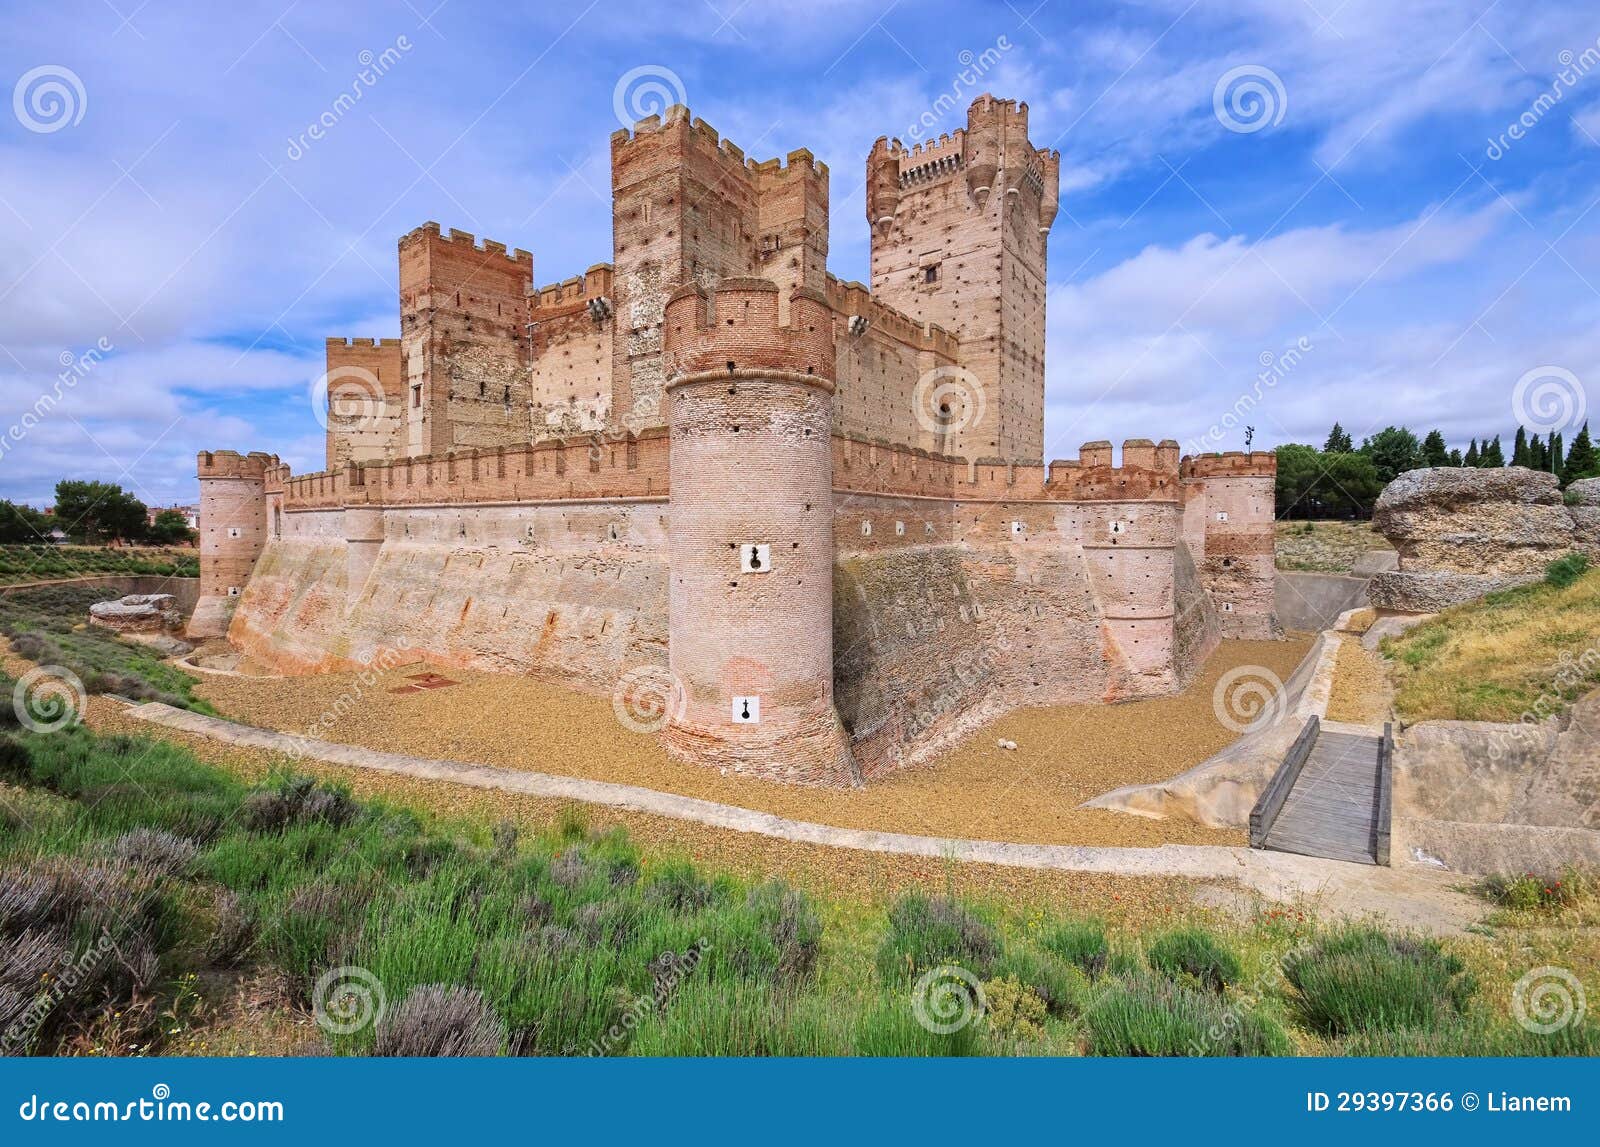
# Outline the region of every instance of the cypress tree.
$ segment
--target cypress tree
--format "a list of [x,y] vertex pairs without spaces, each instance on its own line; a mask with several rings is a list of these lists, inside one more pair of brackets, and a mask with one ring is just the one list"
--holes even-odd
[[1587,422],[1585,422],[1573,442],[1562,471],[1562,484],[1566,485],[1581,479],[1600,476],[1600,458],[1592,443]]
[[1480,465],[1486,468],[1504,468],[1505,462],[1500,436],[1496,435],[1492,441],[1484,449],[1480,458]]
[[1519,426],[1515,436],[1511,466],[1530,467],[1532,462],[1525,428]]
[[1464,465],[1468,467],[1478,467],[1480,464],[1480,457],[1476,438],[1473,438],[1470,443],[1464,459]]
[[1425,465],[1429,467],[1442,467],[1449,464],[1449,453],[1442,433],[1435,429],[1428,433],[1422,444],[1423,460]]
[[1449,465],[1453,467],[1461,467],[1465,464],[1462,452],[1459,448],[1452,448],[1449,453]]
[[1348,453],[1354,450],[1352,437],[1336,422],[1330,432],[1323,448],[1323,453]]

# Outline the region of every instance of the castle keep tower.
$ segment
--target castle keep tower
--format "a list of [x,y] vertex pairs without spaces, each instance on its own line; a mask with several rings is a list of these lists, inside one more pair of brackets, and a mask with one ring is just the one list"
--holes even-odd
[[1047,235],[1058,209],[1059,153],[1033,147],[1028,139],[1028,105],[983,95],[969,107],[967,128],[907,150],[896,140],[878,139],[867,162],[867,216],[872,229],[871,285],[874,296],[916,320],[937,324],[960,338],[962,364],[977,384],[933,414],[947,420],[951,428],[941,450],[973,459],[992,457],[1037,462],[1043,456],[1045,310]]
[[428,222],[399,241],[399,275],[404,383],[404,455],[444,453],[455,447],[481,447],[528,441],[529,388],[524,326],[533,270],[532,254],[521,249],[509,253],[503,244],[485,240],[480,247],[472,234],[453,230],[442,236],[439,224]]
[[743,151],[679,104],[661,116],[650,116],[612,136],[613,246],[616,333],[612,344],[612,418],[633,428],[665,423],[662,314],[666,300],[680,286],[697,283],[710,288],[721,278],[758,275],[780,285],[779,312],[787,312],[790,289],[801,287],[820,292],[826,288],[828,169],[803,148],[790,153],[786,161],[747,161]]
[[800,288],[789,296],[787,323],[780,321],[780,289],[769,280],[726,279],[712,295],[693,285],[675,291],[665,310],[665,350],[674,372],[666,386],[670,415],[669,665],[685,701],[666,729],[667,748],[679,757],[781,780],[819,784],[855,784],[860,778],[834,707],[832,634],[834,525],[830,436],[834,385],[831,317],[825,298]]

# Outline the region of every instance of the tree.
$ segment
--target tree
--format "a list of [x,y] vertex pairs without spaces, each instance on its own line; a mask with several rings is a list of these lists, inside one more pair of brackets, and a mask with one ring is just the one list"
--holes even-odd
[[1453,467],[1461,467],[1465,464],[1462,452],[1459,448],[1451,448],[1449,455],[1449,465]]
[[1412,432],[1402,427],[1389,426],[1375,435],[1364,439],[1360,452],[1371,460],[1381,481],[1386,484],[1400,473],[1421,467],[1423,463],[1421,444]]
[[1527,434],[1524,428],[1519,426],[1515,435],[1511,466],[1532,467],[1532,455],[1530,451]]
[[195,540],[195,531],[189,527],[186,515],[182,511],[174,509],[164,509],[157,513],[147,531],[150,540],[162,544],[188,544]]
[[58,527],[71,536],[81,536],[89,541],[142,538],[147,528],[147,510],[142,502],[115,484],[96,481],[62,480],[57,484],[55,514]]
[[1422,444],[1423,461],[1427,467],[1442,467],[1450,464],[1448,451],[1444,437],[1438,429],[1429,431]]
[[1552,430],[1549,435],[1547,448],[1550,460],[1550,472],[1560,475],[1562,471],[1563,453],[1563,436]]
[[1383,486],[1370,459],[1357,452],[1320,452],[1312,445],[1290,444],[1277,448],[1276,504],[1278,516],[1298,518],[1355,517],[1370,514],[1372,505]]
[[1563,486],[1582,479],[1593,477],[1600,477],[1600,459],[1591,440],[1586,421],[1574,439],[1562,470],[1561,482]]
[[26,504],[17,504],[0,499],[0,543],[15,544],[48,542],[49,527],[43,515]]
[[1505,460],[1501,443],[1500,436],[1496,435],[1492,441],[1485,448],[1480,456],[1480,466],[1487,468],[1501,468],[1505,466]]
[[1322,449],[1323,453],[1351,452],[1354,448],[1352,438],[1337,421],[1330,432]]
[[1527,464],[1531,469],[1543,471],[1549,470],[1548,457],[1546,451],[1545,440],[1536,433],[1529,438],[1528,445],[1529,460]]
[[1480,464],[1480,457],[1476,440],[1475,438],[1470,441],[1469,447],[1464,457],[1464,465],[1467,467],[1478,467]]

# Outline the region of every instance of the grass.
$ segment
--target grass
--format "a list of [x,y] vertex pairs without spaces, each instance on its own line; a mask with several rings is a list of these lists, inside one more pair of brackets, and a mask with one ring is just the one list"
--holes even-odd
[[[0,1033],[13,1032],[13,1049],[39,1054],[196,1054],[215,1048],[257,1050],[260,1031],[297,1032],[299,1042],[264,1050],[345,1054],[776,1055],[1189,1055],[1372,1054],[1385,1047],[1516,1054],[1594,1052],[1593,1023],[1538,1038],[1509,1021],[1503,1000],[1529,964],[1552,961],[1515,940],[1488,993],[1443,945],[1366,930],[1328,930],[1278,911],[1233,931],[1172,925],[1158,934],[1109,933],[1100,922],[916,892],[883,906],[811,897],[778,880],[739,880],[673,855],[644,855],[624,832],[591,830],[580,813],[565,814],[538,832],[430,817],[288,773],[251,785],[165,741],[99,734],[80,726],[48,734],[0,733]],[[265,982],[278,985],[269,1007],[229,1019],[218,1014]],[[45,976],[81,964],[90,970],[62,991]],[[94,955],[108,933],[118,958]]]
[[137,700],[156,700],[206,713],[215,711],[193,693],[198,679],[167,663],[163,655],[147,646],[122,640],[108,630],[86,624],[90,605],[107,598],[105,589],[87,585],[61,585],[13,592],[0,597],[0,632],[8,636],[13,651],[39,665],[64,666],[76,675],[89,693],[114,693]]
[[1310,1027],[1335,1035],[1434,1028],[1458,1020],[1477,987],[1458,959],[1442,951],[1437,942],[1418,938],[1389,936],[1371,927],[1347,927],[1292,955],[1285,963],[1285,975],[1298,992],[1297,1007]]
[[1512,722],[1558,715],[1600,682],[1600,570],[1573,571],[1571,563],[1555,563],[1560,567],[1548,581],[1493,593],[1479,601],[1457,606],[1381,644],[1395,682],[1395,709],[1408,722],[1434,719]]
[[85,546],[36,544],[32,545],[0,545],[0,586],[68,578],[118,574],[199,577],[198,551],[192,547],[130,547],[117,549]]
[[1393,546],[1366,521],[1279,521],[1276,526],[1276,567],[1280,570],[1350,574],[1356,559],[1368,550],[1390,550]]

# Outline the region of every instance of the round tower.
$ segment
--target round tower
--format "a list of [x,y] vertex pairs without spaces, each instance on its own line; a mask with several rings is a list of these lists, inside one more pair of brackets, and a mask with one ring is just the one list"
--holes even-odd
[[665,314],[665,351],[672,372],[666,384],[670,430],[669,664],[682,700],[664,732],[668,750],[682,759],[790,782],[832,785],[860,783],[846,735],[834,709],[832,626],[833,525],[831,439],[834,361],[831,316],[824,297],[801,288],[791,293],[788,326],[779,324],[779,290],[765,279],[724,280],[712,296],[691,285],[672,295]]
[[276,458],[257,451],[243,457],[234,451],[201,451],[197,457],[197,474],[200,489],[199,542],[200,596],[187,629],[192,637],[222,636],[227,631],[235,606],[266,543],[268,532],[266,470],[278,463]]

